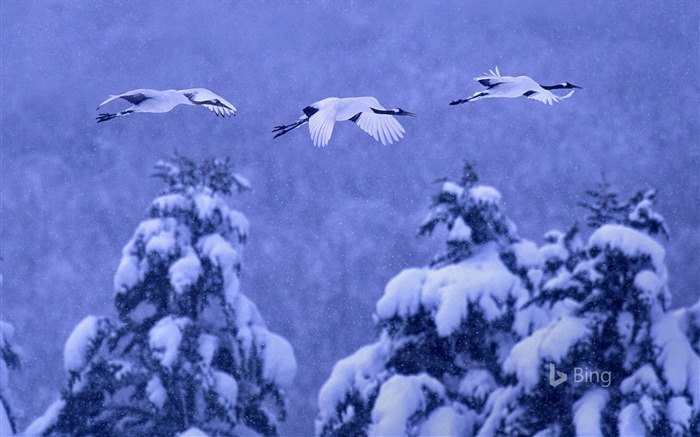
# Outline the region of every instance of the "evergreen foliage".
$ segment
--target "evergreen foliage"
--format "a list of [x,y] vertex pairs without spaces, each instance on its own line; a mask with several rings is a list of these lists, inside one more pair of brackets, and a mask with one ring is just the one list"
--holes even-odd
[[499,206],[500,194],[493,188],[478,184],[478,178],[472,166],[466,163],[459,183],[446,181],[434,199],[429,216],[420,228],[420,234],[432,234],[440,224],[447,228],[446,252],[438,256],[428,268],[404,270],[387,284],[384,295],[377,304],[376,318],[380,333],[378,340],[337,363],[319,395],[320,412],[316,424],[316,433],[323,436],[398,435],[472,435],[482,424],[490,393],[509,382],[501,370],[502,361],[515,341],[532,330],[536,318],[530,313],[516,320],[517,311],[531,298],[527,277],[537,278],[529,260],[534,244],[519,239],[512,224],[502,213]]
[[587,190],[585,193],[589,199],[578,202],[580,206],[590,211],[586,218],[586,224],[591,228],[597,228],[607,223],[621,223],[624,219],[628,208],[626,204],[618,200],[619,193],[613,191],[604,174],[603,173],[602,179],[595,190]]
[[442,188],[438,194],[434,196],[430,211],[419,230],[419,235],[431,235],[439,225],[444,225],[448,233],[446,244],[446,251],[435,258],[431,265],[435,266],[456,263],[470,256],[474,246],[482,245],[490,241],[494,241],[502,245],[506,245],[514,241],[515,227],[500,211],[498,205],[500,194],[491,187],[476,185],[479,179],[471,163],[464,162],[462,174],[459,184],[444,180]]
[[169,193],[183,193],[190,189],[207,189],[214,193],[219,193],[227,196],[233,194],[233,189],[240,193],[250,189],[250,184],[244,177],[233,172],[233,163],[229,156],[223,159],[219,158],[206,159],[200,162],[190,159],[176,151],[171,159],[157,162],[155,168],[154,176],[162,179],[167,184]]
[[[653,210],[654,191],[640,192],[622,206],[613,208],[615,195],[609,193],[588,218],[588,223],[597,226],[583,250],[562,250],[563,234],[551,239],[546,258],[548,278],[542,285],[541,298],[534,301],[550,314],[550,322],[514,346],[504,364],[505,371],[516,376],[517,381],[501,399],[501,409],[489,411],[489,419],[501,435],[614,435],[679,436],[697,434],[700,409],[700,360],[695,335],[698,317],[691,309],[671,312],[663,247],[650,237],[659,234],[668,235],[663,218]],[[549,365],[568,374],[568,381],[556,386],[546,376]]]
[[613,190],[604,177],[596,190],[589,190],[585,192],[589,199],[579,202],[579,205],[588,210],[590,214],[586,215],[586,223],[591,228],[596,229],[605,224],[621,224],[636,229],[642,230],[651,235],[661,234],[668,238],[669,233],[663,217],[652,209],[656,196],[656,190],[645,190],[639,191],[626,202],[622,202],[618,200],[619,193]]
[[[654,210],[655,191],[641,191],[623,204],[609,188],[592,196],[595,201],[584,204],[590,213],[585,221],[595,229],[585,243],[576,224],[566,232],[550,231],[541,247],[520,238],[499,209],[497,191],[480,185],[470,165],[466,165],[461,183],[443,181],[442,190],[435,198],[420,234],[432,234],[441,224],[447,228],[447,249],[427,268],[405,270],[391,280],[375,309],[380,334],[376,342],[339,361],[320,392],[316,433],[321,436],[400,435],[481,436],[656,435],[680,436],[700,434],[700,301],[692,307],[671,311],[663,246],[652,237],[669,234],[662,216]],[[568,374],[568,380],[556,383],[557,372]]]
[[232,172],[231,161],[215,159],[198,163],[177,154],[173,159],[156,164],[156,175],[167,183],[166,191],[152,203],[146,220],[138,226],[131,241],[124,247],[122,259],[115,276],[115,303],[119,321],[90,315],[76,326],[65,345],[63,362],[69,378],[60,399],[29,427],[27,434],[86,436],[174,436],[195,430],[213,435],[236,435],[245,427],[265,436],[277,435],[277,423],[285,418],[285,387],[289,386],[296,370],[294,354],[287,340],[268,331],[255,305],[240,291],[241,251],[248,235],[248,222],[243,215],[227,206],[225,196],[249,187],[246,180]]

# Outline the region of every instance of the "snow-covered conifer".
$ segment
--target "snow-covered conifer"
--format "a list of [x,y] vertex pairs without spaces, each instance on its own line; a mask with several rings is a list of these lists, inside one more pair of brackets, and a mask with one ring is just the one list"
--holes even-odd
[[602,180],[597,186],[595,190],[587,190],[585,193],[588,199],[578,202],[580,206],[590,211],[586,218],[586,224],[592,228],[597,228],[606,223],[621,223],[626,215],[627,205],[619,201],[618,197],[619,193],[612,189],[604,174],[602,174]]
[[[599,222],[605,215],[595,211],[587,222],[597,225],[573,269],[561,269],[544,284],[541,292],[551,307],[558,306],[558,314],[551,314],[551,321],[514,346],[504,363],[504,371],[516,376],[516,383],[510,386],[498,407],[489,409],[487,421],[495,434],[528,436],[601,435],[670,436],[697,435],[700,407],[700,361],[697,344],[697,308],[670,312],[670,294],[668,290],[664,248],[649,234],[667,233],[662,217],[653,211],[653,192],[647,191],[635,196],[620,209],[618,216],[608,215],[605,222]],[[569,378],[562,381],[560,373]]]
[[667,239],[670,235],[664,219],[659,213],[654,210],[654,202],[656,195],[656,190],[648,190],[644,191],[640,191],[629,200],[626,205],[626,217],[622,223],[634,229],[641,230],[652,236],[659,234],[664,235]]
[[462,179],[459,183],[445,181],[420,232],[429,235],[441,224],[446,227],[446,251],[435,259],[431,267],[406,269],[390,280],[381,299],[377,302],[375,315],[380,332],[378,340],[337,362],[319,394],[319,412],[316,423],[316,434],[324,436],[392,435],[455,436],[473,435],[482,425],[483,413],[493,394],[507,383],[501,370],[502,363],[513,343],[543,323],[536,311],[516,311],[532,298],[528,280],[537,284],[542,275],[540,254],[533,243],[519,239],[513,225],[502,213],[499,206],[500,194],[492,187],[477,184],[478,180],[471,166],[465,165]]
[[14,334],[14,328],[8,323],[0,320],[0,436],[9,436],[14,435],[17,431],[16,422],[11,405],[11,400],[8,388],[9,376],[10,369],[15,369],[19,367],[19,357],[12,344],[12,338]]
[[89,315],[74,328],[65,345],[64,364],[69,380],[60,398],[27,429],[27,435],[68,434],[74,436],[152,436],[237,435],[243,426],[262,435],[277,435],[277,422],[285,417],[285,387],[289,386],[296,372],[296,362],[292,348],[286,340],[268,330],[254,303],[240,291],[241,251],[248,234],[248,222],[242,214],[228,207],[225,196],[248,187],[247,180],[233,173],[230,161],[216,159],[197,163],[176,154],[175,159],[157,163],[156,174],[167,183],[167,190],[150,205],[147,219],[140,224],[124,249],[114,280],[115,302],[119,321]]
[[545,282],[560,275],[566,271],[572,271],[578,261],[583,255],[584,249],[583,244],[580,238],[578,225],[574,225],[568,231],[564,232],[557,230],[552,230],[546,233],[544,237],[545,244],[539,248],[543,261],[543,279]]
[[621,224],[634,229],[642,230],[651,235],[662,234],[668,238],[669,234],[663,217],[653,207],[656,196],[656,190],[643,190],[638,192],[626,202],[620,202],[616,191],[612,189],[609,183],[604,179],[598,186],[597,190],[589,190],[585,192],[589,199],[578,204],[589,211],[585,221],[589,227],[596,229],[605,224]]
[[419,235],[431,234],[439,224],[444,224],[448,233],[445,252],[434,259],[432,265],[456,263],[470,256],[474,248],[489,242],[495,242],[501,245],[506,245],[514,240],[515,228],[511,222],[500,212],[499,205],[501,194],[492,187],[477,184],[479,179],[474,169],[469,163],[464,163],[463,174],[459,183],[444,180],[441,191],[434,197],[429,213],[420,228]]

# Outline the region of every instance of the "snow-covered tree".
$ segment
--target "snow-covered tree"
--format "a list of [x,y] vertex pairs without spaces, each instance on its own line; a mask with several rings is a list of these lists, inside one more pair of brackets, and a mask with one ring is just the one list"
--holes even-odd
[[388,282],[383,296],[377,303],[375,316],[380,332],[378,340],[338,362],[319,394],[319,412],[316,423],[316,435],[328,436],[473,435],[483,424],[483,414],[492,393],[508,382],[501,370],[503,361],[514,343],[545,322],[536,306],[519,311],[531,298],[532,284],[540,282],[542,276],[540,255],[535,245],[518,237],[514,226],[502,213],[499,205],[501,194],[493,188],[480,184],[471,166],[466,165],[460,182],[444,182],[420,231],[429,235],[441,224],[446,228],[446,250],[435,258],[430,267],[406,269]]
[[[17,431],[16,419],[15,419],[11,405],[10,395],[8,390],[9,374],[10,369],[15,369],[19,367],[19,357],[12,344],[12,338],[14,334],[14,328],[8,323],[0,320],[0,436],[9,436],[14,435]],[[0,275],[0,282],[2,280]]]
[[[611,207],[589,208],[592,212],[587,221],[595,229],[572,268],[560,268],[544,283],[538,300],[547,309],[558,307],[557,314],[550,314],[551,321],[514,346],[504,363],[504,371],[518,378],[498,399],[498,408],[489,409],[487,422],[494,424],[493,430],[501,435],[544,436],[590,435],[679,436],[700,434],[700,359],[698,355],[698,306],[670,313],[664,248],[651,235],[668,234],[662,217],[653,210],[654,191],[639,192],[629,202]],[[552,255],[558,251],[551,247],[548,251]],[[563,259],[570,259],[564,252]]]
[[619,193],[612,189],[604,174],[601,174],[601,181],[596,188],[585,192],[587,199],[579,202],[578,205],[590,211],[586,218],[586,224],[592,228],[597,228],[608,223],[618,223],[623,220],[627,209],[627,205],[618,199]]
[[447,238],[445,252],[437,256],[432,262],[432,266],[457,263],[473,254],[474,249],[488,242],[494,242],[502,246],[512,242],[515,238],[515,229],[512,223],[503,215],[498,207],[500,199],[500,193],[491,187],[481,185],[477,185],[479,179],[474,169],[469,163],[464,163],[463,173],[459,183],[444,181],[442,189],[433,199],[430,211],[420,228],[419,235],[430,235],[441,224],[445,226],[449,234]]
[[545,244],[539,248],[543,263],[543,283],[566,272],[571,272],[583,255],[584,248],[580,238],[578,225],[574,225],[568,231],[564,232],[557,230],[553,230],[546,233],[544,237]]
[[634,229],[642,230],[651,235],[661,234],[668,237],[669,233],[663,217],[659,213],[655,212],[653,207],[656,196],[656,190],[639,191],[626,202],[619,202],[618,194],[604,178],[596,190],[589,190],[585,192],[589,199],[580,202],[578,204],[589,211],[585,221],[589,227],[596,229],[605,224],[621,224]]
[[64,365],[69,378],[60,398],[25,431],[28,435],[117,436],[236,435],[245,428],[263,435],[277,435],[277,421],[285,418],[285,387],[289,386],[296,372],[296,362],[292,348],[286,340],[268,330],[254,303],[240,291],[241,251],[248,234],[248,221],[242,214],[228,207],[225,198],[235,190],[242,191],[248,187],[247,180],[233,173],[230,161],[215,159],[198,163],[177,155],[172,160],[157,163],[156,174],[166,182],[167,190],[152,203],[146,220],[141,223],[126,246],[114,279],[117,320],[89,315],[76,326],[65,344]]

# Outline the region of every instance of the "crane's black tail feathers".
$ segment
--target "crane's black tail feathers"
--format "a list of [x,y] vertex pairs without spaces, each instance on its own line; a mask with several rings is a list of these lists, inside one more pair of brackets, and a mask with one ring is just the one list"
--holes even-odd
[[279,125],[275,127],[271,132],[276,133],[273,139],[285,134],[292,130],[297,128],[308,122],[308,118],[305,118],[294,123],[287,125]]

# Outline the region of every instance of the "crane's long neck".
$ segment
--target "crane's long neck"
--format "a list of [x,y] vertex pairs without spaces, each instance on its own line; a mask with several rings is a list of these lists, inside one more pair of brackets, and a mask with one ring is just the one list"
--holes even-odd
[[416,115],[412,113],[404,110],[400,108],[390,109],[381,109],[371,108],[372,111],[376,114],[386,115],[409,116],[414,116]]
[[558,85],[547,86],[549,85],[540,85],[543,89],[548,90],[558,89],[562,89],[566,88],[565,86],[561,84],[556,84]]
[[371,108],[372,110],[375,114],[388,115],[398,115],[400,110],[396,109],[381,109]]

